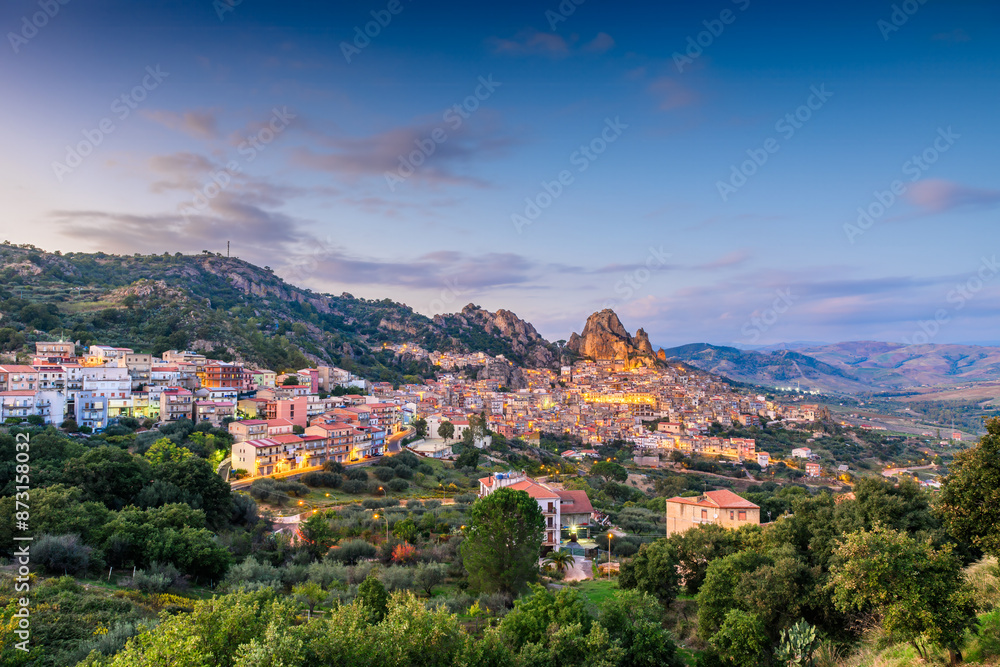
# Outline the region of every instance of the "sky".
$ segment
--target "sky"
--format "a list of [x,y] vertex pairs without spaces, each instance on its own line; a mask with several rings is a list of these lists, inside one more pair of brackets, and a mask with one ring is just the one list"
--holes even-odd
[[687,3],[613,3],[596,0],[479,3],[385,0],[339,3],[245,0],[40,0],[7,0],[0,9],[0,229],[5,240],[66,252],[158,253],[230,252],[314,291],[400,301],[427,315],[460,310],[467,303],[516,312],[551,340],[566,339],[597,309],[614,308],[630,332],[643,326],[656,346],[703,342],[751,346],[796,341],[878,340],[919,343],[1000,343],[999,129],[1000,3],[962,0],[816,3],[740,0]]

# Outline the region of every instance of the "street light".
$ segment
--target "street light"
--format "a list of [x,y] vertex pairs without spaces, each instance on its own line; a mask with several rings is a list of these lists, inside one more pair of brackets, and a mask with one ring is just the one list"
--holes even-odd
[[608,537],[609,548],[608,551],[608,578],[610,581],[610,574],[611,570],[610,566],[611,558],[611,542],[612,534],[609,530]]
[[[387,516],[383,515],[382,518],[385,520],[386,524],[386,540],[388,543],[389,537],[389,529]],[[375,513],[377,514],[374,514],[374,519],[378,519],[379,518],[379,514]]]
[[386,495],[386,493],[382,486],[378,487],[378,490],[383,492],[383,497],[387,496]]

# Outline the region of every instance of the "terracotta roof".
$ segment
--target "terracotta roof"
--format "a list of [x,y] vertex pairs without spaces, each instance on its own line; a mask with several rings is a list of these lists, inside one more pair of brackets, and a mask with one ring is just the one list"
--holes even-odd
[[525,480],[508,486],[506,488],[527,492],[531,497],[536,499],[543,498],[547,499],[552,498],[559,498],[559,495],[554,491],[540,484],[527,480]]
[[561,502],[561,512],[564,514],[589,514],[593,512],[593,507],[585,491],[581,490],[562,490],[557,492]]
[[250,440],[243,443],[237,443],[233,446],[238,446],[241,444],[249,445],[256,448],[275,447],[280,446],[281,443],[272,439],[256,439],[254,440]]
[[707,491],[703,496],[691,497],[678,497],[670,498],[667,502],[672,502],[703,507],[715,507],[729,509],[735,508],[744,509],[760,509],[758,506],[730,491],[726,490]]

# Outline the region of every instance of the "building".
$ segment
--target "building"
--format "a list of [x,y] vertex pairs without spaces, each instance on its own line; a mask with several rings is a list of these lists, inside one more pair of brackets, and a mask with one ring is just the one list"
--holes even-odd
[[33,390],[14,390],[0,392],[0,424],[8,419],[19,419],[23,420],[36,414],[36,409],[35,405],[37,392]]
[[246,420],[229,422],[228,431],[234,438],[236,442],[242,442],[259,439],[266,438],[268,434],[267,421],[258,419],[250,419]]
[[794,458],[799,458],[806,459],[811,458],[812,454],[812,450],[807,447],[799,447],[791,450],[791,456]]
[[283,445],[275,440],[265,438],[234,443],[232,447],[231,464],[234,470],[242,469],[248,471],[251,476],[265,476],[278,472],[276,468],[279,457],[283,451]]
[[186,389],[174,387],[163,390],[160,396],[160,422],[167,422],[177,421],[181,419],[191,419],[192,413],[193,396],[192,392]]
[[35,391],[38,387],[38,373],[34,367],[23,365],[8,365],[4,366],[0,366],[0,391]]
[[193,413],[193,421],[197,424],[208,421],[213,427],[221,427],[226,419],[231,419],[234,415],[234,403],[229,401],[218,401],[198,400],[194,402]]
[[265,411],[265,416],[267,420],[279,419],[283,419],[287,420],[293,424],[305,427],[308,422],[308,397],[303,395],[293,398],[269,400],[266,404]]
[[99,395],[91,391],[80,391],[77,395],[74,405],[75,411],[75,419],[79,427],[88,427],[96,430],[106,428],[108,421],[109,403],[110,399]]
[[[562,542],[563,527],[569,528],[574,521],[578,527],[582,515],[586,514],[588,529],[592,508],[585,492],[565,491],[559,492],[544,484],[531,480],[523,471],[498,473],[480,479],[480,497],[484,497],[502,488],[525,492],[538,502],[545,522],[542,546],[543,552],[554,550],[558,551]],[[563,502],[571,513],[565,521],[562,517]],[[562,494],[566,494],[565,501]]]
[[119,365],[124,365],[131,380],[133,390],[140,389],[151,383],[151,379],[153,364],[153,358],[151,354],[137,353],[127,353],[124,358],[119,360]]
[[238,392],[243,386],[242,367],[237,365],[217,363],[208,363],[198,368],[197,375],[201,383],[201,387],[209,389],[217,388],[230,389]]
[[453,456],[453,450],[451,445],[441,440],[423,440],[407,446],[408,449],[424,457],[440,459],[445,458],[449,458]]
[[35,342],[35,356],[51,359],[70,359],[75,357],[75,344],[71,342],[58,341],[60,342]]
[[738,528],[744,525],[760,523],[760,507],[728,490],[716,490],[694,497],[676,497],[668,499],[666,503],[667,535],[682,533],[694,526],[701,524],[716,524],[728,528]]
[[821,467],[819,463],[811,462],[805,463],[805,469],[807,476],[812,477],[821,477]]
[[593,507],[585,491],[579,490],[559,490],[555,492],[560,496],[561,536],[562,541],[571,541],[575,539],[586,539],[590,538],[591,519],[593,512]]

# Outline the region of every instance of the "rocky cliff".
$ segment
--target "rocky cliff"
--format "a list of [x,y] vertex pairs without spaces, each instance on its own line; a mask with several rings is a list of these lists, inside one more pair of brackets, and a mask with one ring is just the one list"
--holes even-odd
[[617,315],[609,308],[593,314],[589,317],[581,334],[572,333],[567,345],[568,349],[579,356],[599,360],[624,360],[641,364],[655,364],[655,357],[646,332],[639,328],[633,338],[621,323]]
[[501,309],[493,313],[470,303],[458,313],[434,316],[434,324],[450,334],[457,330],[465,332],[466,337],[483,335],[483,344],[477,347],[494,355],[502,354],[509,359],[533,368],[552,367],[556,366],[556,348],[539,334],[531,324],[521,319],[511,311]]

